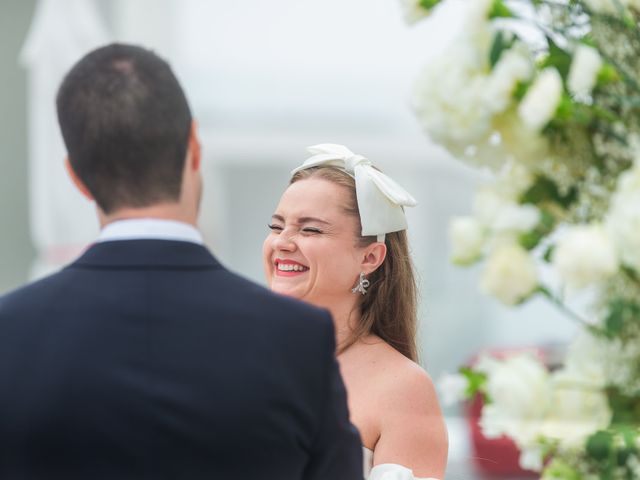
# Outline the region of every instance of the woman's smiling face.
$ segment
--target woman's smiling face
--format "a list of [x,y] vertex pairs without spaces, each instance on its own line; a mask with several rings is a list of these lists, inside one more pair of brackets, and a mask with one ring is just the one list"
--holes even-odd
[[357,233],[360,227],[357,217],[347,213],[345,209],[349,202],[349,192],[343,187],[324,179],[311,177],[294,183],[284,192],[270,223],[271,231],[263,243],[263,260],[268,283],[273,291],[310,302],[319,306],[328,306],[338,296],[352,295],[351,290],[359,277],[364,249],[357,245],[358,240]]

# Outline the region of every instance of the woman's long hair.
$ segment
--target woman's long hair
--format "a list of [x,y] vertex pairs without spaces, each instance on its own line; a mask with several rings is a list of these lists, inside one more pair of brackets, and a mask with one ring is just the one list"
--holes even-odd
[[[375,334],[408,358],[414,361],[418,360],[416,341],[417,319],[417,287],[413,267],[410,256],[406,231],[400,231],[386,234],[385,242],[387,249],[386,257],[381,266],[367,277],[370,282],[367,294],[361,296],[360,308],[361,319],[344,343],[338,346],[338,353],[342,352],[362,338],[370,334]],[[349,192],[349,203],[344,206],[344,212],[355,217],[360,225],[360,216],[358,208],[354,179],[347,173],[334,167],[313,167],[298,172],[292,177],[290,184],[313,177],[323,179],[343,187]],[[357,234],[356,241],[361,248],[377,241],[375,236],[363,237]]]

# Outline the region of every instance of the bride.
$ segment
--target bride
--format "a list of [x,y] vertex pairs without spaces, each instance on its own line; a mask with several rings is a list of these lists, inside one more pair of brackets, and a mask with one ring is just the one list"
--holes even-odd
[[363,445],[365,476],[370,479],[410,479],[416,477],[444,477],[448,446],[446,429],[431,378],[417,365],[416,328],[416,286],[408,246],[403,206],[415,206],[415,200],[392,180],[373,167],[368,160],[340,145],[324,144],[308,149],[313,155],[295,170],[269,225],[271,231],[263,245],[263,257],[268,283],[273,291],[307,301],[330,311],[334,319],[337,339],[337,356],[347,391],[352,423],[359,429]]

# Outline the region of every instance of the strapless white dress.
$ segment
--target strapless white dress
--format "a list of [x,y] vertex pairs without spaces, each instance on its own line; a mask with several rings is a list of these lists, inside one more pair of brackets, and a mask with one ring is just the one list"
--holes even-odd
[[433,478],[422,478],[414,477],[412,470],[397,464],[380,464],[373,467],[373,452],[365,447],[363,447],[363,464],[364,478],[367,480],[438,480]]

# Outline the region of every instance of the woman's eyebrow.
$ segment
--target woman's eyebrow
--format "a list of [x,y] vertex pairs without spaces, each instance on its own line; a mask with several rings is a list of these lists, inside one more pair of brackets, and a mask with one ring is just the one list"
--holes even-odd
[[[320,218],[307,216],[303,217],[298,218],[296,223],[300,224],[311,223],[319,223],[327,225],[331,223]],[[280,222],[284,223],[285,221],[284,217],[278,214],[274,214],[271,218]]]
[[316,217],[302,217],[298,219],[298,223],[302,224],[307,223],[320,223],[328,225],[331,223]]

